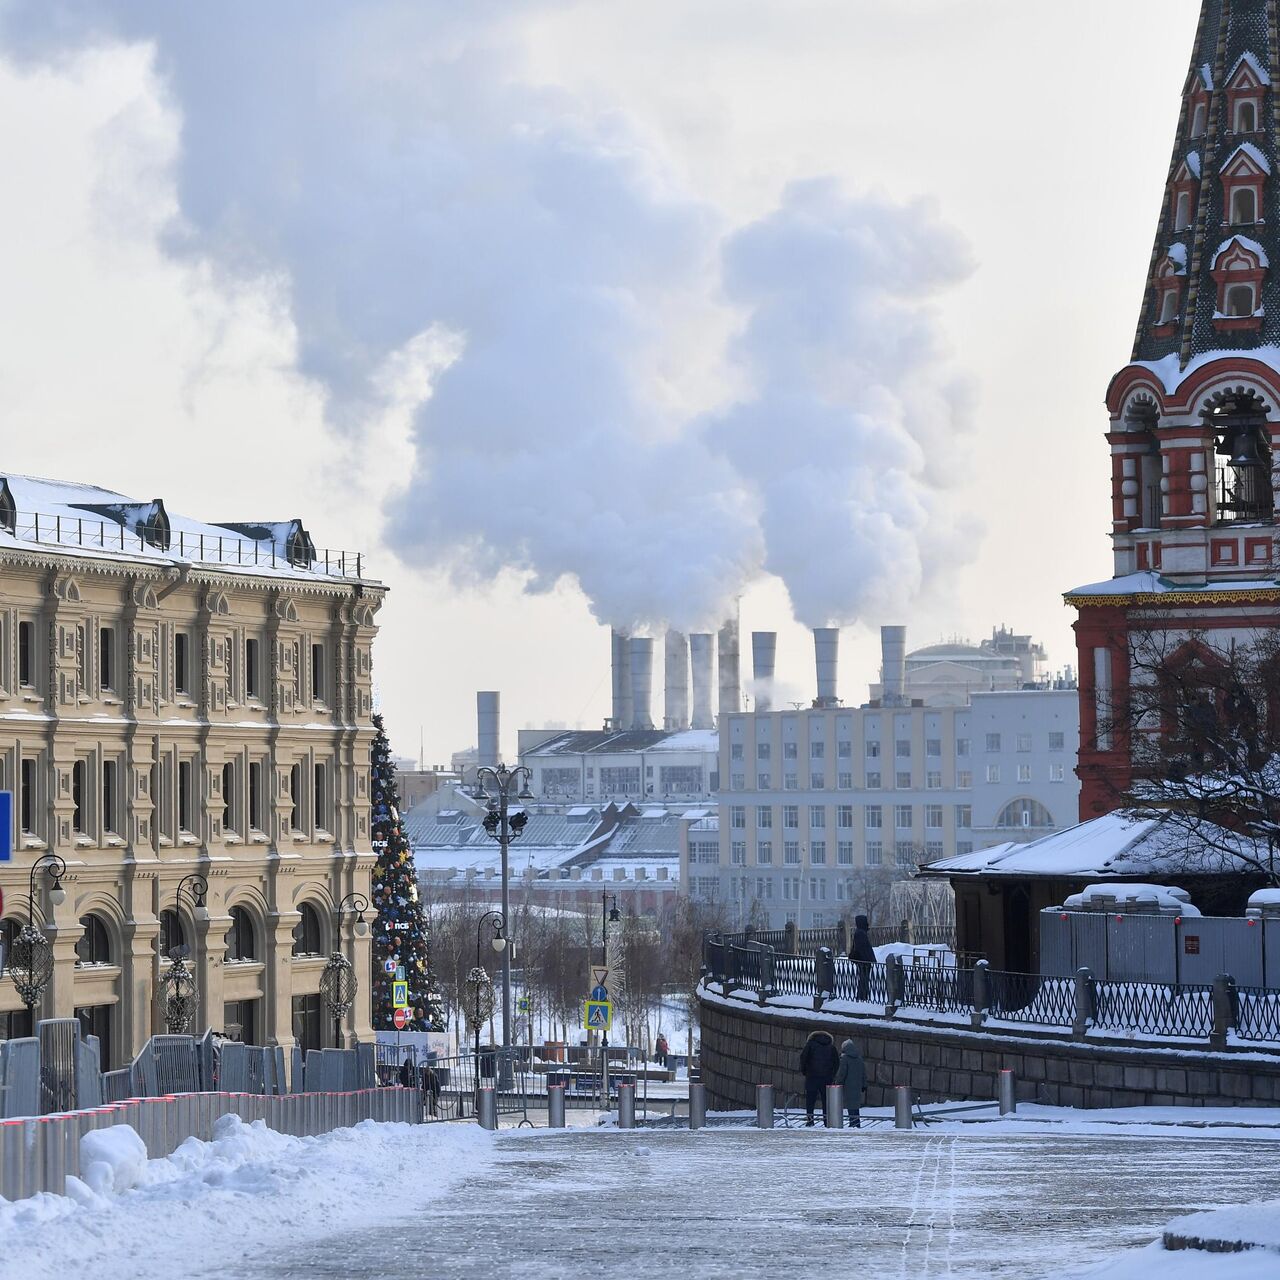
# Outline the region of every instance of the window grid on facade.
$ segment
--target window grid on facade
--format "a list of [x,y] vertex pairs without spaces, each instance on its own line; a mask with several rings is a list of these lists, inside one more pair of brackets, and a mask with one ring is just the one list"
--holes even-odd
[[913,805],[895,805],[895,827],[900,830],[905,829],[910,829],[913,822]]

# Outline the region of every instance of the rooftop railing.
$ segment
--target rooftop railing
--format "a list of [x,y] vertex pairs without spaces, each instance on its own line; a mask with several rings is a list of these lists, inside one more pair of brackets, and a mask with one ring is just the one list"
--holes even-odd
[[194,562],[251,568],[296,569],[344,578],[365,579],[367,570],[361,553],[317,548],[314,558],[294,559],[282,554],[274,540],[244,538],[229,532],[225,535],[174,531],[167,547],[159,546],[117,521],[60,514],[18,512],[9,533],[21,542],[110,553],[157,554]]

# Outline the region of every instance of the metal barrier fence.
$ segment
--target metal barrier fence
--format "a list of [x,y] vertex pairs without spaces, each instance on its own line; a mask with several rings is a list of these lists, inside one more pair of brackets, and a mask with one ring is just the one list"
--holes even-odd
[[423,1110],[417,1089],[379,1088],[345,1092],[260,1095],[204,1092],[129,1099],[97,1107],[35,1117],[0,1121],[0,1196],[11,1201],[44,1192],[65,1194],[67,1176],[80,1176],[80,1139],[94,1130],[125,1124],[136,1130],[152,1160],[169,1155],[190,1137],[211,1141],[216,1122],[226,1114],[237,1114],[246,1122],[261,1121],[273,1130],[299,1137],[315,1136],[367,1120],[420,1123]]
[[[852,938],[852,931],[846,921],[832,926],[804,929],[789,925],[782,929],[765,930],[749,928],[741,932],[721,935],[723,941],[732,946],[764,945],[788,954],[811,955],[824,947],[838,953],[848,953]],[[955,947],[955,928],[950,925],[920,925],[907,919],[893,925],[872,927],[868,933],[873,947],[894,943]]]
[[1069,978],[994,971],[982,960],[971,966],[906,963],[894,954],[884,964],[853,963],[825,948],[812,955],[781,953],[756,941],[741,946],[725,936],[709,935],[704,941],[703,982],[717,984],[724,994],[738,989],[753,992],[761,1005],[780,998],[809,997],[815,1010],[835,1001],[868,1005],[888,1016],[909,1010],[969,1016],[972,1025],[1000,1030],[1002,1024],[1068,1032],[1077,1038],[1108,1033],[1140,1034],[1152,1039],[1208,1040],[1212,1048],[1280,1046],[1280,989],[1237,985],[1229,975],[1219,975],[1211,984],[1096,980],[1086,967]]

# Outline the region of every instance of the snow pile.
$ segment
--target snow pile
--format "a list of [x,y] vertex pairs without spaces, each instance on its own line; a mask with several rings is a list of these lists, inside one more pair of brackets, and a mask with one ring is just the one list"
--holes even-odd
[[144,1177],[148,1160],[145,1144],[133,1128],[127,1125],[118,1125],[88,1133],[80,1140],[80,1150],[82,1179],[69,1179],[99,1195],[124,1192],[136,1186]]
[[[373,1203],[383,1212],[407,1216],[481,1165],[492,1151],[494,1136],[474,1126],[382,1124],[370,1121],[314,1138],[295,1138],[228,1114],[217,1122],[212,1143],[189,1138],[167,1159],[146,1161],[138,1135],[126,1125],[91,1133],[82,1140],[82,1178],[68,1178],[67,1197],[45,1194],[15,1202],[0,1201],[0,1280],[52,1280],[81,1273],[85,1258],[94,1258],[97,1273],[144,1278],[238,1273],[250,1261],[315,1236],[318,1224],[332,1233],[367,1225]],[[202,1272],[199,1259],[208,1259],[208,1270]]]
[[[1215,1252],[1231,1252],[1257,1248],[1280,1251],[1280,1199],[1216,1209],[1187,1215],[1173,1220],[1164,1228],[1166,1247],[1188,1247],[1209,1249]],[[1280,1275],[1280,1260],[1274,1260],[1272,1264]]]

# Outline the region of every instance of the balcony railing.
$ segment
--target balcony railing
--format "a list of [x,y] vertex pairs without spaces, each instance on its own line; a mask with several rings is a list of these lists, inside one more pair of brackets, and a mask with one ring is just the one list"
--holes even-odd
[[298,562],[282,554],[274,541],[248,539],[229,533],[225,535],[174,531],[166,548],[159,547],[115,520],[33,512],[17,512],[13,526],[4,530],[21,542],[109,553],[159,555],[175,560],[249,568],[294,569],[343,578],[365,579],[367,570],[361,553],[318,548],[313,559]]

